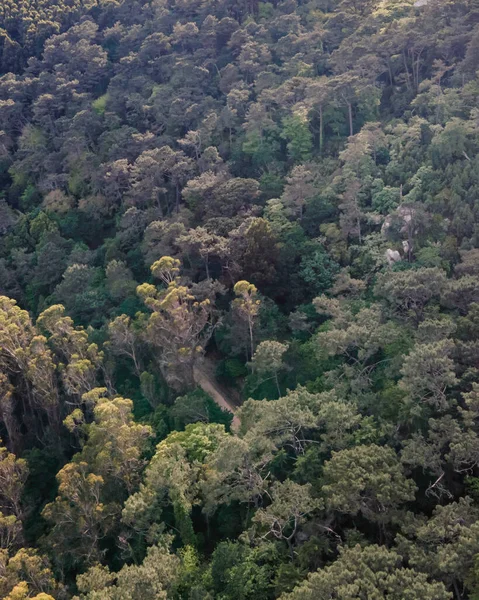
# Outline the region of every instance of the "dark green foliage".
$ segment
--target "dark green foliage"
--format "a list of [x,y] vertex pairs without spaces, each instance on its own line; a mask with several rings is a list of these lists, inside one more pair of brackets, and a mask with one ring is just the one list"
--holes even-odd
[[234,385],[237,379],[245,376],[248,372],[244,362],[237,358],[230,358],[222,361],[218,364],[216,371],[216,376],[218,380],[223,382],[229,385]]
[[249,548],[238,542],[223,542],[217,546],[211,560],[211,576],[214,594],[229,600],[267,600],[275,597],[273,583],[280,558],[274,544],[266,544],[254,549]]
[[172,429],[180,430],[184,428],[187,424],[199,421],[207,423],[219,423],[224,425],[226,430],[229,431],[233,417],[232,413],[230,413],[220,408],[209,395],[200,388],[197,388],[184,396],[178,397],[175,401],[170,411],[170,415],[173,425]]
[[324,249],[320,248],[316,249],[309,255],[304,256],[301,260],[299,273],[300,277],[306,285],[309,292],[312,296],[316,296],[325,292],[332,286],[334,277],[339,271],[339,265],[331,259]]

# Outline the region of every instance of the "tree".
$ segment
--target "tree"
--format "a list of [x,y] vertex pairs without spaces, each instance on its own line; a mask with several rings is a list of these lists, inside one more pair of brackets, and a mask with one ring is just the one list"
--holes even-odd
[[328,85],[328,78],[324,77],[313,80],[308,87],[306,94],[306,102],[313,112],[313,114],[316,113],[319,119],[319,149],[321,155],[323,153],[325,132],[325,118],[324,114],[326,105],[332,100],[332,91],[330,85]]
[[276,276],[280,253],[279,239],[269,222],[265,218],[258,217],[247,219],[238,227],[229,232],[227,246],[227,255],[228,261],[226,267],[231,277],[238,276],[246,277],[258,286],[265,286],[272,283]]
[[22,539],[22,523],[13,515],[5,515],[0,511],[0,549],[5,550],[8,552],[12,549],[20,544]]
[[226,217],[232,217],[240,212],[248,209],[258,203],[259,197],[259,184],[255,179],[237,178],[232,178],[224,182],[218,181],[219,185],[212,190],[211,199],[207,203],[205,207],[206,216],[213,217],[223,216]]
[[362,243],[362,235],[361,220],[365,217],[359,203],[359,195],[361,191],[361,182],[357,179],[353,179],[347,183],[347,188],[341,196],[341,202],[338,208],[341,210],[340,225],[341,230],[346,239],[355,236],[360,244]]
[[83,396],[84,403],[93,407],[94,421],[90,424],[77,424],[77,417],[82,423],[82,417],[73,413],[67,417],[65,423],[71,431],[82,428],[81,434],[88,439],[84,444],[81,452],[74,457],[74,461],[87,463],[90,470],[101,477],[105,485],[104,494],[116,501],[123,496],[130,495],[139,483],[139,477],[146,462],[141,458],[147,446],[148,438],[152,436],[152,431],[150,426],[134,422],[132,412],[133,404],[131,400],[119,397],[111,399],[104,397],[107,391],[105,388],[96,388]]
[[282,359],[284,354],[288,349],[288,345],[275,341],[264,341],[259,344],[252,358],[251,364],[254,372],[261,376],[269,375],[271,374],[275,381],[278,393],[278,396],[281,396],[281,391],[278,378],[278,372],[285,367]]
[[406,528],[404,534],[399,536],[397,542],[400,551],[406,557],[412,567],[444,583],[448,589],[454,590],[454,595],[458,600],[465,595],[460,591],[460,582],[465,582],[474,564],[475,557],[478,552],[478,534],[479,526],[478,515],[471,499],[467,497],[443,506],[438,505],[434,510],[432,517],[424,523],[418,523],[416,527]]
[[104,504],[101,500],[101,493],[105,482],[102,477],[90,472],[89,466],[85,461],[76,463],[69,463],[56,475],[59,484],[58,495],[54,502],[47,504],[41,514],[52,527],[47,537],[46,542],[51,549],[57,566],[62,569],[78,566],[89,566],[100,560],[105,551],[99,545],[114,524],[114,515],[118,512],[118,508],[113,505]]
[[318,313],[332,315],[331,325],[327,330],[318,332],[313,340],[319,357],[330,356],[342,356],[345,360],[336,372],[343,372],[347,377],[347,387],[356,392],[366,389],[376,368],[386,360],[383,353],[388,345],[400,340],[401,330],[391,321],[385,321],[384,317],[378,304],[362,308],[355,314],[350,310],[347,302],[328,298],[324,296],[320,296],[312,301]]
[[376,66],[373,59],[373,64],[365,64],[363,73],[358,64],[355,71],[349,71],[343,72],[335,76],[331,81],[331,85],[335,100],[340,106],[346,106],[348,115],[349,136],[354,136],[354,128],[353,109],[354,105],[364,100],[374,109],[379,103],[378,90],[375,85],[374,80],[376,76]]
[[233,502],[238,502],[259,507],[263,497],[267,492],[269,486],[267,481],[268,473],[267,465],[272,459],[272,447],[269,441],[252,436],[241,438],[234,436],[227,436],[221,441],[216,450],[209,458],[205,481],[202,486],[204,502],[203,510],[208,515],[212,515],[219,506]]
[[406,502],[414,500],[416,487],[413,481],[406,478],[396,454],[391,448],[374,445],[363,445],[332,453],[332,458],[324,464],[324,481],[323,490],[328,508],[352,515],[356,515],[360,513],[367,519],[378,524],[382,533],[385,524],[391,519],[396,509]]
[[143,600],[146,594],[153,600],[165,600],[170,595],[179,575],[181,564],[179,558],[171,552],[171,539],[166,537],[157,544],[150,547],[142,563],[138,565],[124,565],[118,573],[111,573],[108,567],[96,565],[77,578],[77,585],[80,593],[79,600],[119,600],[124,597],[133,600]]
[[479,283],[479,277],[470,275],[466,275],[455,280],[448,280],[442,292],[441,302],[447,307],[458,309],[461,314],[465,315],[468,311],[470,305],[479,301],[479,296],[477,291]]
[[131,169],[130,175],[131,187],[128,195],[131,205],[143,208],[156,206],[165,214],[170,214],[174,205],[179,210],[180,186],[185,183],[193,173],[193,165],[191,159],[187,158],[182,151],[175,151],[166,145],[162,147],[146,150],[139,155]]
[[422,320],[425,306],[432,300],[439,297],[446,283],[445,272],[437,268],[421,268],[419,269],[385,273],[379,276],[375,290],[376,295],[384,298],[391,306],[396,313],[406,318],[410,318],[417,324]]
[[72,317],[84,323],[85,322],[95,321],[103,311],[106,303],[106,298],[102,289],[97,284],[99,271],[93,267],[83,264],[74,264],[68,266],[62,277],[62,281],[57,285],[54,291],[55,298],[67,308]]
[[170,411],[170,415],[174,419],[175,429],[183,429],[186,425],[199,421],[205,423],[219,423],[225,425],[226,430],[229,432],[233,418],[233,414],[217,405],[215,401],[205,392],[200,387],[187,394],[176,399]]
[[164,221],[154,221],[149,224],[144,232],[142,248],[146,263],[150,266],[160,257],[165,256],[171,256],[175,258],[179,255],[181,251],[177,241],[187,232],[184,222],[176,221],[162,220]]
[[322,246],[318,245],[316,248],[312,247],[314,251],[310,254],[305,254],[301,260],[299,275],[306,285],[312,295],[320,294],[325,292],[331,288],[333,283],[334,277],[339,270],[339,266],[329,255]]
[[108,324],[109,348],[114,355],[122,355],[131,359],[133,363],[135,373],[139,378],[143,371],[141,357],[140,339],[141,333],[141,321],[137,320],[133,321],[128,315],[120,315]]
[[285,187],[284,192],[281,198],[286,207],[294,217],[298,217],[301,221],[304,208],[308,201],[317,194],[317,190],[314,184],[313,172],[304,165],[297,165],[292,169],[290,177],[287,178],[287,184]]
[[137,284],[134,279],[131,271],[123,261],[112,260],[108,263],[105,270],[106,276],[105,282],[107,291],[112,299],[116,302],[120,302],[134,294]]
[[249,104],[243,125],[245,132],[245,139],[242,145],[242,150],[253,162],[253,164],[259,166],[266,165],[278,155],[280,149],[280,145],[278,137],[278,126],[272,118],[267,109],[262,103],[255,102]]
[[15,414],[15,400],[13,395],[14,389],[13,385],[11,385],[6,375],[0,374],[0,417],[7,433],[10,447],[13,450],[20,446],[21,439],[20,428],[20,423],[18,418]]
[[26,480],[28,476],[28,467],[25,459],[18,459],[4,447],[0,445],[0,514],[13,515],[16,519],[21,520],[24,516],[24,510],[22,506],[22,496]]
[[273,588],[282,556],[278,552],[277,545],[272,542],[263,542],[252,547],[246,543],[226,541],[218,543],[212,556],[211,565],[207,575],[211,578],[210,593],[222,597],[226,600],[252,600],[259,598],[272,598],[274,592]]
[[275,482],[271,489],[272,502],[267,508],[258,510],[253,518],[253,522],[257,523],[264,538],[270,536],[287,542],[290,551],[291,559],[294,560],[294,548],[295,539],[299,529],[310,513],[323,506],[321,500],[312,498],[311,494],[310,485],[300,485],[290,480],[282,482]]
[[401,385],[410,395],[411,400],[429,404],[438,411],[444,411],[451,405],[446,393],[447,389],[457,382],[454,371],[454,362],[450,357],[453,347],[449,339],[428,344],[417,344],[406,357],[401,371],[402,375]]
[[[452,498],[449,478],[446,474],[450,467],[450,459],[460,461],[464,456],[464,448],[469,446],[470,441],[462,432],[459,423],[448,414],[436,419],[429,419],[427,434],[415,433],[408,439],[403,442],[403,449],[401,453],[401,462],[409,468],[419,468],[429,477],[429,483],[425,496],[440,498],[444,497]],[[454,443],[458,444],[456,448],[457,454],[451,449]],[[469,460],[474,454],[468,456]]]
[[143,284],[137,288],[138,294],[152,311],[146,328],[145,339],[156,350],[159,366],[167,382],[178,391],[193,387],[194,383],[194,366],[202,355],[207,342],[213,332],[212,307],[209,298],[200,301],[196,300],[189,287],[180,284],[178,276],[181,264],[179,260],[168,257],[163,257],[152,265],[151,270],[154,275],[162,280],[168,287],[164,290],[160,291],[151,284]]
[[236,283],[234,287],[234,292],[237,297],[233,302],[233,308],[240,320],[246,324],[249,333],[250,349],[250,357],[253,357],[255,348],[253,332],[254,328],[254,324],[259,312],[260,300],[257,299],[257,288],[252,284],[244,280]]
[[179,246],[188,257],[195,254],[199,255],[204,264],[207,279],[210,279],[209,265],[211,256],[216,256],[222,259],[226,251],[226,240],[220,236],[210,233],[203,227],[198,227],[190,230],[178,238],[177,242]]
[[441,582],[429,582],[427,575],[410,568],[406,568],[402,565],[403,560],[400,554],[383,546],[372,545],[364,547],[357,545],[351,548],[344,548],[336,561],[323,569],[311,574],[307,580],[292,592],[281,596],[281,600],[308,600],[314,598],[321,600],[335,599],[340,600],[351,600],[355,599],[368,600],[372,598],[389,598],[393,600],[404,600],[408,598],[414,599],[419,597],[431,600],[451,600],[451,596]]
[[255,75],[259,73],[265,65],[270,63],[271,59],[271,54],[269,48],[265,45],[252,40],[244,44],[241,50],[238,60],[240,69],[244,72],[247,78],[247,81],[251,81]]
[[[330,425],[335,431],[335,423],[326,418],[330,412],[334,413],[335,408],[344,419],[348,410],[342,411],[333,392],[315,394],[309,393],[305,388],[299,387],[294,391],[289,391],[285,396],[273,401],[267,402],[249,399],[242,405],[239,415],[243,427],[247,429],[247,436],[252,439],[267,441],[279,450],[284,448],[296,456],[304,455],[310,444],[319,443],[319,432],[326,433],[325,438],[334,436],[332,431],[328,432]],[[357,424],[353,416],[352,421],[346,418],[343,423],[344,430]],[[337,441],[332,443],[341,445],[344,441],[345,434],[340,434],[338,427],[337,434]]]
[[61,305],[52,305],[40,314],[37,320],[37,326],[49,334],[48,342],[52,346],[57,358],[66,392],[75,399],[73,404],[78,404],[83,394],[97,387],[97,374],[102,364],[104,356],[96,344],[90,343],[87,332],[81,327],[75,327],[72,319],[65,315],[65,308]]
[[86,425],[84,415],[78,408],[66,418],[65,425],[73,432],[77,432],[87,438],[81,451],[57,475],[59,486],[56,500],[46,505],[42,512],[43,517],[53,525],[46,538],[47,545],[54,551],[58,568],[67,569],[78,566],[89,566],[100,560],[106,550],[102,546],[103,540],[110,532],[119,518],[121,502],[137,487],[144,462],[142,458],[148,439],[152,435],[151,427],[134,422],[132,413],[133,403],[125,398],[106,399],[106,388],[97,388],[83,395],[83,403],[93,408],[94,422]]
[[475,420],[479,417],[479,386],[473,382],[471,392],[461,394],[465,406],[458,409],[462,426],[461,430],[457,431],[456,436],[451,436],[450,449],[448,460],[453,462],[455,472],[470,472],[478,464],[479,458],[479,438]]
[[[0,435],[7,450],[0,449],[0,598],[22,600],[46,594],[58,600],[77,594],[92,600],[274,600],[320,569],[318,589],[302,586],[293,593],[314,597],[415,599],[474,596],[479,492],[479,161],[478,0],[0,0],[0,290]],[[241,405],[234,420],[196,384],[215,387],[214,374],[224,381],[220,392]],[[50,554],[53,567],[35,548]],[[474,501],[459,505],[467,493]]]
[[208,205],[212,200],[215,190],[225,181],[225,177],[222,173],[217,174],[212,171],[206,171],[200,175],[189,180],[183,190],[183,196],[189,208],[200,214],[206,212]]
[[[21,582],[15,586],[5,600],[28,600],[28,598],[32,598],[29,594],[29,585],[25,582]],[[34,597],[34,600],[54,600],[53,597],[48,594],[40,593]]]
[[312,139],[312,135],[310,131],[306,111],[303,110],[284,118],[282,122],[283,126],[281,137],[287,141],[287,148],[289,157],[293,163],[302,162],[306,161],[310,159],[313,146]]
[[[400,203],[397,209],[390,214],[385,221],[382,230],[386,237],[396,242],[401,241],[405,253],[409,262],[412,262],[416,251],[419,249],[421,243],[427,238],[428,230],[432,225],[432,215],[425,208],[424,203],[417,200],[427,193],[428,187],[428,183],[423,182],[420,174],[416,174],[417,187],[415,186],[408,195],[407,199],[402,197],[402,192],[400,187]],[[424,169],[430,179],[434,177],[432,169]]]
[[[27,312],[20,309],[14,300],[0,296],[0,392],[2,400],[1,412],[12,445],[16,446],[20,441],[15,415],[17,408],[15,392],[22,395],[22,409],[24,421],[29,422],[32,432],[42,433],[42,418],[34,419],[35,413],[39,411],[47,415],[48,421],[52,430],[58,432],[59,416],[59,400],[55,377],[55,367],[52,356],[45,339],[34,326]],[[10,382],[13,378],[17,381],[14,387]]]
[[211,423],[194,423],[186,426],[184,432],[173,432],[157,446],[155,454],[145,472],[145,481],[138,492],[128,498],[123,511],[123,521],[139,533],[145,535],[158,520],[160,509],[170,504],[173,509],[176,528],[184,544],[195,545],[196,541],[191,518],[191,511],[199,496],[201,483],[204,476],[204,465],[220,444],[227,437],[223,425]]
[[[0,581],[0,592],[4,598],[10,597],[11,599],[20,598],[32,598],[32,594],[37,593],[36,600],[50,600],[53,598],[48,593],[61,595],[65,590],[55,580],[50,563],[46,556],[41,555],[35,550],[28,548],[22,548],[13,555],[9,556],[0,552],[0,567],[2,571],[2,578]],[[20,594],[24,592],[26,594],[17,596],[15,594]]]

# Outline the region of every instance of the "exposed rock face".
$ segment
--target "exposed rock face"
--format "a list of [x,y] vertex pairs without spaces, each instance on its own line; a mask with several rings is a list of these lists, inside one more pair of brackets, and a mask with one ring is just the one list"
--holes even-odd
[[396,211],[390,214],[386,217],[382,226],[381,231],[383,235],[387,235],[390,228],[393,223],[393,219],[396,223],[398,218],[403,224],[401,228],[401,233],[407,233],[407,228],[413,217],[416,210],[412,207],[407,205],[403,205],[398,207]]
[[390,266],[401,260],[401,256],[398,250],[387,249],[385,255],[386,255],[386,259],[388,263]]

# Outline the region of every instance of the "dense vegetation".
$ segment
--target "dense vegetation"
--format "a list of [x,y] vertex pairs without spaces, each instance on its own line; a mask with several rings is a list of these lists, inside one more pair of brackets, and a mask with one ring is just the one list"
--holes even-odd
[[[0,537],[0,597],[10,600],[160,600],[328,600],[435,600],[479,598],[479,5],[477,0],[277,0],[2,0],[0,10]],[[218,389],[238,407],[235,420],[198,384],[213,366]]]

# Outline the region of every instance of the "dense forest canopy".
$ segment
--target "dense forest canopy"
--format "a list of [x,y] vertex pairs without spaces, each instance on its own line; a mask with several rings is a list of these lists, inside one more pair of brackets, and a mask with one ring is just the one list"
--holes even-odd
[[0,597],[9,600],[214,600],[456,600],[479,599],[479,0],[274,0],[0,0]]

